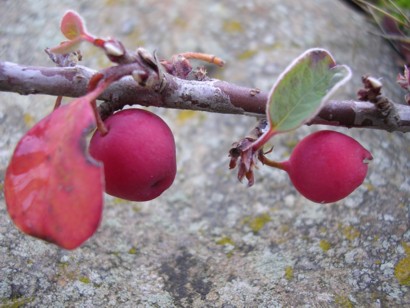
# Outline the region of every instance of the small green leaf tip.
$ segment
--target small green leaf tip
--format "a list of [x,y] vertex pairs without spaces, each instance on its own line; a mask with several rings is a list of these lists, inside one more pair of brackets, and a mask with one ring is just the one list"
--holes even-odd
[[314,48],[306,51],[292,62],[279,77],[273,86],[269,95],[266,112],[269,120],[270,129],[276,133],[289,131],[297,128],[306,122],[317,114],[324,103],[337,89],[348,81],[351,77],[351,72],[350,68],[344,65],[337,65],[331,54],[325,49]]

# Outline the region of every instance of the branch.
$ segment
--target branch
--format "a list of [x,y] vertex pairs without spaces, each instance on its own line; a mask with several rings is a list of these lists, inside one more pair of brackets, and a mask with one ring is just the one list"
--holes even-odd
[[[114,83],[104,92],[100,95],[99,100],[105,101],[99,106],[103,118],[127,105],[135,105],[194,110],[229,114],[248,115],[259,117],[265,117],[265,109],[268,93],[255,89],[238,86],[228,82],[215,79],[197,80],[191,80],[181,79],[169,74],[165,73],[166,86],[160,91],[156,91],[149,87],[140,86],[132,77],[125,77]],[[23,95],[36,94],[44,94],[56,96],[78,97],[86,94],[88,82],[97,71],[82,66],[68,67],[46,67],[24,66],[9,62],[0,62],[0,91],[18,93]],[[389,107],[393,112],[387,113],[383,111],[374,103],[366,101],[340,100],[329,100],[316,117],[307,124],[320,124],[336,126],[379,129],[389,131],[410,132],[410,106],[390,102]],[[141,68],[139,63],[135,63],[135,71]]]

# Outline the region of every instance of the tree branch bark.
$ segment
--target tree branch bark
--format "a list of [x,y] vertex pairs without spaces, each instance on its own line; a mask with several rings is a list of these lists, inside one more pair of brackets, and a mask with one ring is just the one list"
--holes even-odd
[[[156,91],[151,88],[139,86],[132,77],[125,77],[111,85],[98,99],[106,102],[100,105],[100,110],[103,118],[127,105],[135,105],[194,110],[229,114],[247,115],[259,117],[265,117],[265,109],[268,93],[254,89],[240,86],[224,81],[215,79],[203,80],[187,80],[178,78],[169,74],[165,74],[166,86],[162,91]],[[83,66],[65,67],[45,67],[25,66],[9,62],[0,62],[0,91],[18,93],[23,95],[36,94],[44,94],[56,96],[79,97],[86,93],[89,79],[98,72]],[[410,106],[401,104],[391,103],[391,113],[381,112],[377,106],[370,102],[347,100],[329,100],[316,117],[310,120],[308,124],[322,124],[336,126],[378,129],[390,131],[410,132]]]

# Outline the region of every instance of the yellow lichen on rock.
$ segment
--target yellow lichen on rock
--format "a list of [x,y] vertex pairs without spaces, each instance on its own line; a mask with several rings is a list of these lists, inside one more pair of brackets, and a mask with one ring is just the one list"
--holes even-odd
[[402,259],[397,263],[395,267],[394,274],[400,284],[406,286],[410,286],[410,244],[402,243],[403,247],[406,253],[406,257]]

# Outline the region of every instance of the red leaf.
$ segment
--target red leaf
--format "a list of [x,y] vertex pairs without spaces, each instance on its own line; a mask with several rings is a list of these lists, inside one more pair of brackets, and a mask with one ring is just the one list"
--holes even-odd
[[103,203],[103,172],[101,164],[91,158],[88,153],[85,137],[90,130],[95,127],[95,119],[87,95],[57,109],[30,129],[20,141],[16,148],[6,172],[5,183],[5,197],[8,211],[13,221],[23,232],[56,244],[66,249],[74,249],[88,239],[96,230],[100,222]]
[[74,11],[70,10],[66,12],[61,21],[60,29],[64,36],[70,40],[64,41],[59,45],[50,49],[51,53],[65,54],[76,50],[83,41],[87,41],[95,45],[96,38],[87,32],[85,25],[85,23],[80,15]]
[[65,14],[62,19],[60,27],[61,31],[67,39],[72,40],[73,40],[81,36],[86,33],[85,24],[83,20],[77,12],[70,10],[65,13]]
[[74,40],[65,41],[61,43],[57,46],[50,49],[51,52],[57,54],[68,54],[68,53],[76,51],[79,47],[83,40],[80,36],[79,38],[73,39]]

